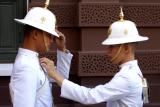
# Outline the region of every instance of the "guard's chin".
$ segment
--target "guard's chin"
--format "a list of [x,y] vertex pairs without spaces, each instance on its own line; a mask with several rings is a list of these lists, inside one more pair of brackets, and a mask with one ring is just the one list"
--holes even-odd
[[51,50],[47,49],[46,48],[46,52],[49,52]]
[[110,61],[114,64],[119,64],[119,61],[116,59]]
[[49,52],[50,50],[49,46],[47,47],[46,48],[46,52]]
[[117,64],[117,62],[116,61],[112,61],[111,60],[112,64]]

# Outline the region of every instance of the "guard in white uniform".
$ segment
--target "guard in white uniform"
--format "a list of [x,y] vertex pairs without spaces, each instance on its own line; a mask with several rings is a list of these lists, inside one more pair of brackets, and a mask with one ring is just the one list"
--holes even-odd
[[54,65],[51,66],[52,61],[51,60],[42,58],[41,61],[42,64],[46,69],[50,77],[54,78],[56,81],[61,87],[61,96],[65,98],[73,100],[79,102],[83,104],[95,104],[103,102],[107,102],[106,107],[143,107],[142,90],[144,82],[143,77],[137,61],[134,57],[134,48],[135,42],[143,41],[148,40],[148,37],[146,37],[140,36],[136,27],[135,23],[127,20],[124,20],[123,17],[124,17],[122,9],[121,8],[120,20],[113,23],[110,27],[108,31],[109,35],[107,39],[101,44],[106,45],[108,45],[107,52],[107,54],[110,58],[112,63],[115,64],[119,64],[120,70],[109,82],[103,85],[99,85],[94,88],[87,88],[83,86],[80,86],[70,81],[65,79],[54,70],[52,69]]
[[65,39],[64,35],[60,32],[55,30],[56,19],[54,14],[47,9],[49,3],[47,0],[45,8],[37,7],[32,8],[28,13],[24,19],[15,19],[17,22],[28,25],[25,34],[24,42],[23,43],[22,48],[19,48],[18,53],[16,57],[11,76],[10,85],[10,90],[13,106],[14,107],[54,107],[53,103],[52,94],[51,90],[52,86],[47,75],[46,75],[45,71],[40,64],[39,59],[39,52],[46,52],[48,51],[50,46],[53,41],[53,39],[57,46],[57,70],[64,78],[68,79],[71,61],[73,55],[65,48]]

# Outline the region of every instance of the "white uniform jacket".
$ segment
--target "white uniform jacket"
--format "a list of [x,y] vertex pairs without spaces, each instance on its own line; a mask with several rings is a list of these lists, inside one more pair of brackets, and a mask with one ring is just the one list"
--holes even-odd
[[[17,55],[13,68],[11,76],[10,85],[10,91],[13,104],[13,107],[53,107],[53,102],[51,90],[51,85],[48,78],[42,69],[39,62],[38,53],[31,51],[26,49],[20,48]],[[61,74],[65,76],[65,78],[68,78],[71,60],[72,58],[72,54],[68,53],[64,53],[60,51],[57,51],[57,71],[60,71]]]
[[111,81],[103,85],[99,85],[94,88],[87,88],[73,83],[68,80],[65,79],[62,84],[61,91],[61,97],[62,97],[73,100],[79,102],[83,104],[94,104],[103,102],[107,102],[106,106],[109,107],[141,107],[143,106],[142,95],[142,74],[139,68],[136,60],[135,60],[124,63],[120,66],[121,68],[119,72],[113,77]]

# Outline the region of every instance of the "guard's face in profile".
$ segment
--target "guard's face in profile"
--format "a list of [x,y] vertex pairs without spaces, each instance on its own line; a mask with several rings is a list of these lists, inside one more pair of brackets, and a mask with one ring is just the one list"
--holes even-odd
[[118,64],[122,61],[123,55],[123,45],[111,45],[107,47],[107,54],[113,64]]
[[35,35],[34,33],[34,38],[37,40],[35,40],[38,51],[39,52],[48,52],[53,41],[53,40],[52,36],[48,33],[43,31],[37,30],[36,31]]
[[50,48],[52,43],[53,43],[53,36],[50,34],[46,32],[43,32],[43,36],[45,48],[45,51],[48,52]]

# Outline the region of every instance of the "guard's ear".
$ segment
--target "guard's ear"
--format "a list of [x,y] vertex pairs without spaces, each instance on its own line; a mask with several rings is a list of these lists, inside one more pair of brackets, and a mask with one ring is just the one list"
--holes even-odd
[[130,52],[131,50],[132,49],[130,44],[125,44],[124,46],[124,50],[126,54]]
[[130,45],[126,44],[124,46],[124,52],[127,53],[128,53],[130,49],[129,50],[129,46]]
[[37,40],[38,38],[39,33],[38,35],[39,32],[38,31],[34,29],[32,32],[33,36],[32,34],[34,40]]

